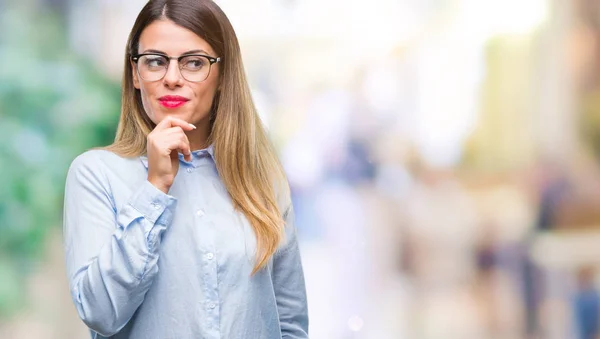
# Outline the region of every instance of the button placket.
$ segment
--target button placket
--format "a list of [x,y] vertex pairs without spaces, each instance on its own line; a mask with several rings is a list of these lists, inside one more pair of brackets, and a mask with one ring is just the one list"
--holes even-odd
[[194,218],[197,218],[197,226],[202,235],[200,241],[202,244],[198,250],[198,254],[200,258],[204,283],[203,288],[204,299],[201,307],[205,310],[207,317],[207,323],[208,327],[218,331],[220,308],[220,301],[218,287],[218,279],[217,277],[218,265],[215,252],[214,235],[212,227],[212,221],[206,219],[207,215],[203,207],[209,206],[203,202],[200,202],[193,208]]
[[218,292],[217,271],[217,263],[215,259],[214,249],[212,245],[207,248],[208,251],[204,254],[205,262],[204,268],[206,269],[205,274],[207,278],[206,289],[206,293],[207,301],[206,306],[209,313],[209,317],[213,320],[215,324],[218,324],[219,314],[219,296]]

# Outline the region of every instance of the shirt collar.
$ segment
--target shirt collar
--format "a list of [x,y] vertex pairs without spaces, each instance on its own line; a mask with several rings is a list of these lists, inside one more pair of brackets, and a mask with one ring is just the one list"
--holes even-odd
[[[212,144],[207,147],[207,148],[199,150],[192,151],[192,164],[194,167],[198,166],[198,163],[200,159],[205,157],[208,156],[214,160],[214,145]],[[146,168],[148,168],[148,160],[147,155],[143,155],[139,157],[141,161],[145,167]],[[184,161],[184,159],[183,154],[178,154],[180,160]]]

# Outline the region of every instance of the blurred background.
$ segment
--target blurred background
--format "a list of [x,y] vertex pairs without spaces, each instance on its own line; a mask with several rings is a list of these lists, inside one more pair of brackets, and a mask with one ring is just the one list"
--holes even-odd
[[[600,2],[594,0],[310,0],[217,0],[229,17],[239,37],[254,99],[287,171],[292,188],[308,290],[311,339],[352,339],[599,338],[600,310]],[[0,0],[0,338],[89,338],[69,296],[61,240],[62,199],[67,168],[74,157],[89,148],[109,144],[114,137],[120,109],[120,80],[126,37],[145,0]]]

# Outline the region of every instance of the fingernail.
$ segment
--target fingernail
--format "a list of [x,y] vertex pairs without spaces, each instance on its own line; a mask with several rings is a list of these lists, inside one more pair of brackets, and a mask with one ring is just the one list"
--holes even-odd
[[196,129],[196,126],[190,123],[188,124],[194,129]]

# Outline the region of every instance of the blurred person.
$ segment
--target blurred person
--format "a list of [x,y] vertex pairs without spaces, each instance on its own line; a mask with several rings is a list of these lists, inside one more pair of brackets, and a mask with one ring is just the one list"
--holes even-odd
[[574,312],[577,337],[579,339],[594,339],[598,338],[600,334],[599,330],[600,312],[600,294],[594,285],[594,277],[595,273],[593,269],[589,267],[583,267],[577,273],[577,283],[578,287],[573,300],[573,308]]
[[123,80],[121,116],[115,141],[110,146],[85,152],[72,161],[66,181],[64,213],[64,237],[67,269],[72,298],[80,317],[90,329],[93,338],[308,338],[308,318],[304,278],[293,219],[294,215],[287,180],[266,135],[251,98],[243,67],[237,37],[227,17],[214,2],[206,0],[152,0],[139,13],[127,42]]
[[550,162],[542,163],[543,168],[540,169],[539,198],[539,203],[538,218],[535,227],[535,231],[548,231],[554,229],[557,225],[558,217],[557,212],[566,199],[572,188],[568,180],[566,170],[558,164]]
[[544,295],[548,287],[544,271],[534,261],[529,254],[537,235],[542,232],[552,231],[557,227],[558,213],[571,189],[568,179],[566,169],[560,164],[548,158],[541,160],[536,172],[536,194],[539,200],[533,228],[522,240],[521,251],[521,267],[522,289],[525,317],[525,331],[527,338],[539,338],[542,332],[541,311]]
[[481,223],[482,233],[475,244],[474,255],[476,272],[475,279],[475,289],[482,315],[482,322],[487,333],[486,337],[495,337],[502,333],[505,329],[502,328],[502,321],[500,311],[501,306],[497,299],[502,274],[500,264],[499,251],[500,247],[495,223],[492,220]]

